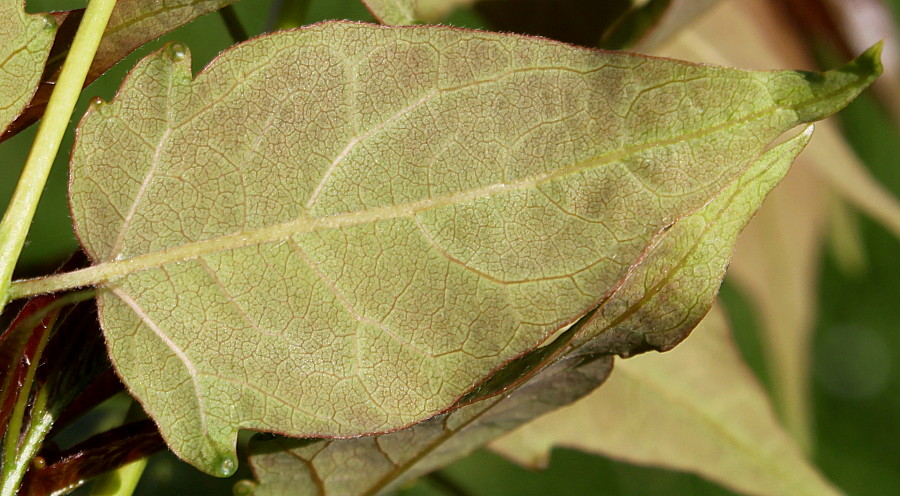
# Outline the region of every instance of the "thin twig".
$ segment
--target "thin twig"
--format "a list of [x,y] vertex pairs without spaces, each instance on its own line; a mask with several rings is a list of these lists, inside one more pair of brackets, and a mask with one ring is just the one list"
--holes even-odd
[[434,471],[427,475],[426,479],[448,495],[457,496],[473,496],[469,491],[450,478],[441,471]]
[[235,43],[239,43],[247,40],[249,37],[236,12],[232,5],[227,5],[218,11],[222,18],[229,34]]

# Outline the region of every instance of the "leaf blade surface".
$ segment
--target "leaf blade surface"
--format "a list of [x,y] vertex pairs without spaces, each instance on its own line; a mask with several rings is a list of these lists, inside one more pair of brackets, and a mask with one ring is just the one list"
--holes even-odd
[[[276,440],[251,444],[250,460],[259,485],[254,493],[260,496],[286,494],[292,492],[321,496],[334,494],[351,495],[387,494],[411,480],[441,467],[465,455],[492,438],[517,426],[546,411],[571,402],[601,384],[611,369],[613,358],[592,356],[588,353],[574,353],[554,363],[511,395],[486,399],[397,432],[371,437],[341,440],[296,440],[280,438]],[[347,471],[348,464],[356,464],[359,470]]]
[[835,112],[867,84],[878,70],[875,52],[842,70],[823,75],[742,72],[637,56],[599,52],[536,39],[441,28],[392,28],[328,22],[305,29],[261,37],[226,52],[193,80],[184,47],[170,46],[139,63],[112,103],[96,106],[83,118],[73,156],[70,192],[76,226],[85,249],[106,273],[99,300],[103,325],[117,369],[179,455],[212,473],[231,463],[238,427],[308,436],[350,436],[396,430],[446,410],[504,364],[529,351],[601,303],[632,272],[661,231],[711,200],[788,127]]
[[[395,433],[359,439],[282,442],[268,447],[258,446],[251,458],[260,486],[255,494],[285,494],[288,488],[304,488],[301,492],[325,496],[329,494],[354,495],[380,494],[412,478],[439,468],[495,437],[535,417],[585,396],[605,379],[614,352],[623,349],[621,331],[630,321],[654,326],[653,331],[667,337],[652,346],[667,346],[684,337],[702,316],[716,290],[734,238],[809,139],[810,130],[765,153],[752,167],[700,210],[677,221],[647,253],[643,267],[626,280],[608,304],[587,315],[549,344],[510,364],[507,376],[523,369],[519,362],[543,361],[549,364],[505,387],[493,381],[499,373],[477,390],[483,398],[446,414]],[[524,449],[512,451],[520,457],[530,454],[557,430],[580,429],[594,422],[569,422],[562,418],[557,429],[544,429],[544,435],[512,435],[512,440],[525,444]],[[615,418],[597,423],[616,431]],[[645,288],[666,286],[667,290]],[[672,257],[692,260],[672,261]],[[614,410],[624,404],[617,401]],[[708,264],[709,270],[697,269]]]

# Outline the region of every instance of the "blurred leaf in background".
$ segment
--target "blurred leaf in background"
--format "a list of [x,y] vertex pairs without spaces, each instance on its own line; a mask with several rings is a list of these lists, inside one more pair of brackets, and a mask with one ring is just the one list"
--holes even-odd
[[663,355],[650,354],[617,361],[614,373],[604,385],[585,399],[547,415],[492,443],[492,449],[527,466],[541,467],[547,464],[551,448],[555,445],[602,454],[624,461],[695,472],[739,492],[773,495],[825,495],[838,493],[809,463],[785,430],[780,426],[765,392],[742,361],[721,308],[715,307],[685,342]]

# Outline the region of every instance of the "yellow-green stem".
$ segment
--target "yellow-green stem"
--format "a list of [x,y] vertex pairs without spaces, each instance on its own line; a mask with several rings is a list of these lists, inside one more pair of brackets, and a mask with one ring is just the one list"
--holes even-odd
[[48,105],[15,191],[0,224],[0,311],[8,300],[7,292],[14,268],[25,242],[26,236],[52,165],[58,151],[90,67],[114,6],[116,0],[90,0]]
[[130,463],[120,468],[115,471],[104,475],[96,482],[92,488],[91,496],[131,496],[136,488],[148,461],[147,457]]
[[[90,496],[129,496],[133,494],[147,464],[148,458],[142,458],[121,467],[114,471],[102,475],[96,480],[91,489]],[[132,400],[126,413],[123,417],[123,424],[146,417],[142,408],[136,401]]]

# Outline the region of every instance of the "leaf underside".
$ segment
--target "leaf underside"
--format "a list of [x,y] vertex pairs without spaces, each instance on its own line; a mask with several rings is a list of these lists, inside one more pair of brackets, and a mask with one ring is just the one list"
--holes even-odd
[[520,425],[536,416],[577,399],[600,385],[612,369],[612,356],[598,358],[586,353],[578,353],[557,362],[511,395],[491,398],[436,417],[405,430],[379,436],[342,440],[306,440],[279,438],[269,441],[253,441],[250,446],[250,460],[259,485],[254,492],[255,496],[298,494],[321,496],[332,495],[347,496],[388,493],[408,481],[441,467],[466,454],[493,438]]
[[[396,430],[443,412],[506,363],[536,347],[592,309],[604,303],[604,322],[583,335],[626,336],[608,348],[622,354],[672,346],[686,331],[674,322],[642,322],[632,330],[614,295],[643,265],[674,222],[709,203],[788,128],[834,113],[866,86],[878,71],[876,49],[844,69],[821,75],[790,72],[751,73],[632,55],[598,52],[540,39],[442,28],[392,28],[350,23],[329,23],[260,37],[227,51],[193,80],[185,48],[174,44],[149,56],[135,68],[112,103],[93,106],[82,121],[72,159],[71,204],[77,231],[89,256],[115,276],[100,285],[99,308],[113,361],[124,381],[151,414],[173,451],[209,473],[231,473],[237,429],[246,428],[304,436],[344,437]],[[648,332],[661,325],[673,332]]]
[[[639,269],[626,279],[610,301],[618,301],[621,307],[605,313],[603,308],[588,314],[553,342],[504,368],[522,371],[519,361],[540,369],[522,382],[513,382],[500,398],[490,396],[501,388],[477,388],[486,398],[399,432],[359,439],[339,440],[287,440],[251,445],[251,463],[258,481],[257,496],[299,493],[320,496],[332,495],[353,496],[384,494],[406,481],[456,460],[493,438],[547,412],[588,394],[606,378],[611,353],[628,342],[628,333],[638,337],[642,325],[649,323],[668,340],[684,337],[710,307],[735,238],[769,191],[776,185],[811,136],[811,129],[766,152],[739,178],[697,212],[682,218],[658,238]],[[619,402],[607,408],[620,413],[625,405]],[[522,442],[524,453],[534,452],[536,447]],[[534,436],[535,444],[542,448],[545,436]],[[613,423],[607,422],[604,427],[611,430]],[[536,359],[549,365],[534,364]],[[497,373],[485,386],[493,383]]]
[[37,88],[56,30],[56,24],[50,16],[42,15],[29,15],[24,12],[23,2],[19,0],[0,0],[0,16],[4,19],[3,28],[0,32],[0,136],[7,127],[21,112]]

